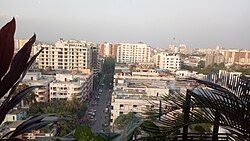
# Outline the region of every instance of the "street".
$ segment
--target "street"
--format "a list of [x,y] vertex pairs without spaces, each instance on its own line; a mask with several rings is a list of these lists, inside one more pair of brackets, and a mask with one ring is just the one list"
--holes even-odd
[[97,90],[95,91],[88,108],[85,114],[85,117],[83,118],[87,119],[87,120],[91,127],[93,132],[102,132],[107,131],[108,127],[109,127],[110,109],[111,96],[111,92],[109,88],[103,84],[103,78],[102,78],[99,85]]

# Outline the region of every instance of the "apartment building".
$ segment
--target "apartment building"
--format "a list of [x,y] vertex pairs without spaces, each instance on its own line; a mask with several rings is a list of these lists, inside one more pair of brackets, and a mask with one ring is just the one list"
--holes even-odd
[[35,46],[33,51],[34,53],[38,52],[42,47],[44,49],[43,50],[37,58],[37,64],[38,68],[52,70],[67,70],[86,69],[90,69],[95,73],[96,73],[101,69],[97,68],[99,67],[98,62],[99,59],[98,54],[98,49],[97,45],[91,42],[72,40],[65,40],[61,39],[54,44],[56,45],[46,45],[42,44],[38,45]]
[[153,58],[153,60],[157,67],[164,70],[173,70],[171,71],[179,70],[180,68],[180,58],[179,54],[170,54],[166,52],[159,52],[161,53],[157,53]]
[[210,53],[207,53],[205,57],[205,67],[208,67],[206,66],[217,64],[224,63],[224,58],[223,54],[222,54],[218,52],[214,52]]
[[186,57],[188,58],[183,58],[183,63],[188,66],[197,67],[200,61],[205,61],[205,58],[203,57],[193,55],[191,56]]
[[118,45],[117,50],[117,54],[116,59],[117,63],[133,63],[146,62],[150,62],[150,48],[147,44],[141,43],[134,44],[128,43],[122,43]]
[[188,70],[177,70],[175,74],[175,79],[178,81],[187,80],[191,78],[201,79],[201,80],[205,79],[206,75],[201,74],[197,74],[199,73],[192,71],[194,72],[192,72]]
[[243,65],[250,65],[250,50],[234,49],[231,49],[227,50],[223,50],[221,51],[224,56],[225,62],[226,64],[230,65],[234,64]]
[[[175,76],[170,74],[167,72],[157,69],[141,69],[131,70],[128,65],[123,65],[119,64],[121,65],[116,65],[115,70],[113,86],[114,85],[112,96],[111,107],[111,126],[114,121],[119,115],[126,114],[130,112],[138,113],[139,114],[143,113],[146,109],[151,108],[158,108],[162,95],[169,94],[170,90],[177,88],[174,86],[175,80]],[[152,104],[152,102],[156,104]]]
[[39,102],[48,102],[49,100],[49,83],[53,81],[54,79],[54,75],[42,75],[41,72],[27,72],[27,73],[22,81],[22,83],[26,84],[30,86],[43,86],[41,87],[35,88],[33,92],[35,93],[36,97],[36,101]]
[[17,53],[18,51],[19,50],[24,46],[27,41],[28,43],[28,40],[24,39],[15,39],[14,42],[14,52]]
[[84,74],[56,74],[55,80],[49,84],[50,94],[50,100],[56,100],[54,99],[65,100],[70,100],[73,98],[81,99],[82,100],[86,100],[90,95],[93,89],[93,74],[91,73],[88,73]]
[[[143,115],[141,114],[146,110],[150,108],[159,108],[159,106],[160,100],[162,95],[169,94],[169,90],[167,86],[167,81],[159,80],[155,80],[149,79],[146,81],[143,79],[117,79],[112,95],[111,106],[111,125],[112,125],[115,119],[119,116],[123,114],[129,114],[127,113],[132,112]],[[153,102],[154,104],[150,103]]]
[[118,44],[106,43],[107,42],[100,44],[99,47],[99,51],[100,49],[99,53],[101,57],[110,57],[115,58],[117,53],[117,48]]
[[93,75],[97,75],[98,73],[101,69],[100,70],[101,66],[101,63],[99,57],[99,51],[98,46],[94,46],[96,45],[92,46],[91,47],[91,53],[92,53],[91,57],[92,55],[91,60],[92,64],[91,62],[92,66],[91,66],[93,73]]
[[180,46],[170,45],[169,44],[169,49],[168,47],[169,52],[174,53],[189,54],[193,53],[192,52],[192,49],[188,47],[186,46],[188,45],[182,44],[178,45]]
[[118,64],[115,68],[114,81],[114,87],[117,82],[117,80],[120,79],[132,79],[136,80],[139,79],[144,80],[146,81],[150,79],[155,80],[159,80],[174,81],[175,79],[175,77],[167,72],[163,71],[164,70],[154,69],[141,69],[131,70],[126,66],[118,66]]

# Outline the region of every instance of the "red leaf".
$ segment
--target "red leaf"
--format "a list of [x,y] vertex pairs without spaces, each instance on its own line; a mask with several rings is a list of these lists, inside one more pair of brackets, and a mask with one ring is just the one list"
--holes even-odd
[[14,17],[11,21],[1,28],[0,33],[0,81],[7,71],[8,71],[9,67],[10,64],[13,57],[14,49],[14,36],[16,25]]
[[19,51],[15,56],[12,61],[10,69],[6,75],[4,77],[1,83],[0,84],[0,98],[5,95],[16,82],[20,77],[26,70],[25,70],[27,66],[28,60],[29,60],[32,46],[36,39],[36,35],[34,33],[34,35]]

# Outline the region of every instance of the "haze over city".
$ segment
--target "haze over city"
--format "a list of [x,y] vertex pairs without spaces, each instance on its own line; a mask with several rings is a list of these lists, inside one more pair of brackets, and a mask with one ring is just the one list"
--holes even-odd
[[250,7],[249,9],[250,1],[246,0],[240,0],[236,1],[230,0],[219,0],[202,1],[194,0],[184,1],[176,0],[174,1],[166,0],[107,0],[103,1],[99,0],[76,0],[72,1],[68,0],[27,0],[23,1],[17,0],[1,0],[0,5],[0,24],[2,25],[8,21],[14,16],[17,20],[17,27],[16,38],[29,38],[35,32],[38,36],[38,40],[43,41],[49,41],[53,42],[57,40],[61,37],[68,39],[80,39],[92,41],[97,43],[102,42],[137,42],[142,41],[154,47],[166,47],[170,44],[178,44],[183,43],[193,48],[214,48],[218,45],[227,48],[239,48],[250,49]]
[[212,141],[250,141],[250,25],[250,0],[101,0],[0,0],[0,140],[16,140],[20,141],[33,140],[121,141],[197,141],[201,140]]

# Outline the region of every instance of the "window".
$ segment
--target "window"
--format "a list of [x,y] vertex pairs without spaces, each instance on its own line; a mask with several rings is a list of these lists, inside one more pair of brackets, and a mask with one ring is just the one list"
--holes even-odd
[[111,110],[113,110],[113,106],[111,106]]
[[137,105],[133,105],[133,108],[137,108]]
[[124,105],[122,104],[120,104],[120,109],[124,110],[122,109],[124,109]]
[[119,115],[123,115],[123,112],[119,112]]

